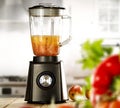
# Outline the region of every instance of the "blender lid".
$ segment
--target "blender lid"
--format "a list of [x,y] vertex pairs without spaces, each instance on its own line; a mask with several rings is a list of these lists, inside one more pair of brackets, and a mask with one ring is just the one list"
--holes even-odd
[[29,8],[29,12],[30,16],[37,16],[35,17],[39,16],[37,17],[42,16],[46,17],[44,16],[49,17],[53,17],[51,16],[55,17],[53,16],[59,16],[63,15],[63,10],[65,10],[65,8],[63,7],[59,7],[50,3],[42,4],[40,2],[40,4]]

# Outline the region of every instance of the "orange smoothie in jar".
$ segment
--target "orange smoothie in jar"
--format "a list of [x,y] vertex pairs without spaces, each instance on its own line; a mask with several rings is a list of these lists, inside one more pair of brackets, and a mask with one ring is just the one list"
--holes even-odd
[[41,36],[37,35],[33,35],[32,34],[31,39],[32,44],[33,52],[36,56],[55,56],[59,54],[59,46],[60,48],[59,44],[60,36],[52,35],[54,36],[50,35],[43,35]]

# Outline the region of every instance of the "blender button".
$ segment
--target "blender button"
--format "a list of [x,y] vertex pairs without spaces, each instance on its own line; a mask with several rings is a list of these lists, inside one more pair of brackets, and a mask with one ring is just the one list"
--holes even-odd
[[53,88],[52,87],[54,86],[55,82],[55,78],[53,74],[53,73],[46,71],[45,71],[41,73],[37,76],[36,82],[39,87],[43,89]]

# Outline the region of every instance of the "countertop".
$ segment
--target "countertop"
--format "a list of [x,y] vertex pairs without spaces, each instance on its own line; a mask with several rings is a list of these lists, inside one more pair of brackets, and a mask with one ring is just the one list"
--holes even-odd
[[[28,104],[25,100],[24,102],[24,98],[0,98],[0,108],[51,108],[50,105],[51,104]],[[72,104],[73,106],[73,102],[65,102],[67,103],[55,104],[55,108],[58,108],[56,107],[62,104]]]

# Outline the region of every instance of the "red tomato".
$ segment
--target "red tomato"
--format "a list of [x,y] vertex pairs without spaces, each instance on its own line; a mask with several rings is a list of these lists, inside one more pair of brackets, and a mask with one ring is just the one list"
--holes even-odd
[[93,88],[95,94],[99,94],[100,95],[108,92],[108,88],[106,87],[101,87],[103,88],[99,87],[94,88],[96,87]]
[[95,108],[120,108],[120,101],[116,100],[112,101],[108,102],[110,101],[102,102],[100,102],[96,104]]
[[93,102],[95,103],[96,102],[96,98],[95,97],[98,95],[100,95],[108,92],[109,90],[109,88],[114,76],[119,75],[120,75],[120,55],[114,55],[112,56],[111,56],[106,59],[100,64],[99,65],[96,69],[92,76],[92,86],[94,90],[92,91],[95,91],[91,94],[94,96],[93,100],[94,100]]
[[120,108],[120,101],[116,100],[115,100],[111,102],[109,108]]
[[97,103],[95,107],[96,108],[109,108],[109,102],[99,102],[101,103]]
[[71,100],[76,100],[75,97],[75,96],[80,95],[82,95],[82,87],[78,85],[73,85],[69,90],[69,96]]
[[107,69],[112,76],[119,75],[120,75],[120,55],[115,55],[108,57],[104,62],[104,64]]
[[111,75],[112,76],[120,75],[120,64],[109,62],[107,62],[106,65],[106,67],[108,71]]
[[106,88],[108,88],[109,84],[110,86],[111,80],[112,80],[110,75],[108,71],[105,71],[107,70],[103,67],[105,66],[102,66],[96,70],[92,77],[92,86],[95,87],[101,88],[101,89],[105,87]]
[[109,87],[110,83],[111,84],[113,76],[118,75],[120,75],[120,60],[119,55],[114,55],[109,57],[105,60],[98,66],[93,74],[92,81],[92,85],[93,87],[97,87],[99,88],[102,87],[100,88],[104,87],[102,88],[106,87],[105,88]]
[[104,60],[104,62],[108,62],[115,63],[119,64],[120,62],[120,55],[116,55],[118,54],[110,56],[108,58]]

